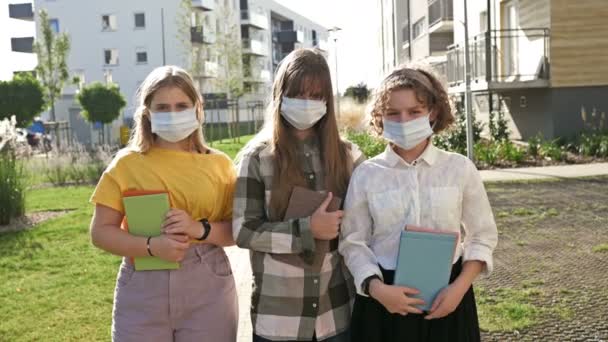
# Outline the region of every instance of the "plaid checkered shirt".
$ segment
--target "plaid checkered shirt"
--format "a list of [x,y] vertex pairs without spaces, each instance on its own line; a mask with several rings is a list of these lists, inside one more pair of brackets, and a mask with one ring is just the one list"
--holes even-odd
[[[271,340],[312,340],[314,333],[319,341],[348,330],[355,291],[352,278],[337,250],[337,239],[329,243],[329,250],[316,248],[310,227],[310,217],[274,222],[269,221],[268,207],[273,179],[274,164],[270,144],[261,144],[245,154],[237,166],[237,183],[234,197],[233,218],[233,231],[238,247],[249,249],[254,280],[252,298],[251,313],[253,330],[256,335]],[[315,137],[299,143],[297,150],[301,169],[308,183],[309,188],[318,191],[324,190],[324,174],[318,142]],[[350,148],[355,167],[366,159],[357,146],[351,143]],[[305,256],[311,254],[322,261],[318,264],[307,262]]]

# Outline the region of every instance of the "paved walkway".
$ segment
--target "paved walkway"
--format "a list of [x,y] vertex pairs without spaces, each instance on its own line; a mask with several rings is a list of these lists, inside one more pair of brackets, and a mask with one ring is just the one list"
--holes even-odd
[[542,167],[518,168],[505,169],[487,170],[481,170],[483,180],[487,182],[494,181],[511,181],[524,180],[547,179],[573,178],[595,176],[608,175],[608,163],[594,163],[590,164],[585,164],[565,165]]
[[[511,169],[485,170],[481,171],[483,180],[487,182],[502,181],[532,180],[539,179],[554,179],[583,177],[603,175],[608,175],[608,163],[597,163],[593,164],[587,164],[529,168]],[[226,248],[233,269],[239,298],[239,312],[240,318],[239,323],[238,342],[251,341],[250,301],[252,286],[251,270],[248,251],[235,246]]]

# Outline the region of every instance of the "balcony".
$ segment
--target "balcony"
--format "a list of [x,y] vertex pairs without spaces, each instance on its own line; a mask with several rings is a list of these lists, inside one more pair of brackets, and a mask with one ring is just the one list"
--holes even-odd
[[[472,91],[479,90],[548,87],[550,83],[549,28],[525,28],[523,29],[514,29],[492,30],[490,34],[490,49],[488,57],[486,50],[486,33],[473,37],[469,43],[471,85]],[[462,92],[464,88],[464,42],[449,47],[447,54],[447,80],[450,87],[450,92]],[[490,57],[489,70],[485,62]]]
[[287,31],[282,31],[276,32],[277,39],[279,43],[283,44],[284,43],[292,44],[293,43],[303,43],[304,39],[304,34],[302,31],[296,30],[285,30]]
[[251,69],[253,70],[245,71],[244,80],[244,81],[250,83],[269,83],[271,80],[271,73],[269,70],[263,69]]
[[258,29],[263,30],[269,30],[269,20],[264,14],[260,13],[253,12],[250,10],[241,10],[241,24],[251,26]]
[[197,44],[211,44],[215,43],[216,39],[214,32],[204,28],[203,26],[194,26],[190,28],[191,42]]
[[243,54],[247,55],[264,56],[268,56],[268,48],[267,44],[260,40],[251,38],[244,38],[242,41]]
[[23,3],[21,4],[9,4],[9,17],[15,19],[25,20],[32,21],[34,20],[34,14],[32,8],[32,3]]
[[453,0],[429,0],[428,5],[429,15],[428,13],[429,23],[429,33],[438,32],[453,32]]
[[209,61],[204,61],[202,70],[200,74],[201,77],[206,78],[217,78],[219,73],[219,67],[218,63]]
[[210,11],[214,10],[216,6],[215,4],[215,0],[192,0],[192,7],[195,8],[199,9],[203,11]]
[[32,53],[33,53],[33,48],[34,38],[32,37],[20,37],[18,38],[11,38],[11,50],[15,52]]

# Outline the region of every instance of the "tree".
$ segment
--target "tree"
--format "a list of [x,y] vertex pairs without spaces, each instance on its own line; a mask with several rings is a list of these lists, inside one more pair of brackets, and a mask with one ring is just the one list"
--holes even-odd
[[34,117],[41,113],[44,109],[44,94],[43,89],[39,82],[34,77],[27,73],[18,74],[10,81],[0,81],[0,119],[9,118],[15,114],[17,126],[22,127],[28,126]]
[[[121,110],[125,107],[126,103],[124,97],[120,92],[118,86],[111,84],[105,85],[99,82],[95,82],[87,86],[83,87],[77,96],[77,100],[83,108],[82,115],[90,123],[100,122],[104,124],[110,123],[119,117]],[[102,133],[105,138],[104,126],[102,126]]]
[[191,44],[191,30],[202,30],[204,35],[214,34],[209,28],[209,24],[205,26],[206,17],[212,14],[193,10],[190,0],[182,0],[180,4],[180,11],[177,18],[178,38],[182,43],[184,58],[190,72],[197,81],[206,67],[204,61],[217,61],[219,66],[217,75],[211,83],[217,91],[227,93],[229,102],[237,105],[229,114],[233,116],[228,127],[230,137],[235,138],[234,130],[238,134],[238,127],[240,119],[238,108],[238,100],[244,93],[243,83],[244,79],[243,67],[248,65],[243,60],[239,21],[233,9],[226,2],[218,3],[216,9],[211,13],[222,19],[215,31],[215,42],[211,44]]
[[345,97],[350,97],[354,99],[359,103],[364,103],[368,100],[370,93],[370,92],[365,83],[361,82],[355,86],[351,86],[347,88],[344,94]]
[[36,41],[33,47],[38,59],[38,64],[35,70],[40,79],[45,92],[45,95],[51,110],[51,121],[56,121],[55,108],[55,101],[60,95],[63,87],[69,77],[69,74],[66,60],[70,49],[70,43],[68,35],[64,33],[55,33],[51,27],[47,12],[42,9],[39,14],[41,29],[41,39]]

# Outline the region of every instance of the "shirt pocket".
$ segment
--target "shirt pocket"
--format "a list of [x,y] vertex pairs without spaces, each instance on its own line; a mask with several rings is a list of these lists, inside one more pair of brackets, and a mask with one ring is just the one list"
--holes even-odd
[[382,235],[396,230],[400,230],[404,228],[407,215],[407,211],[409,207],[409,198],[404,190],[391,190],[369,194],[369,207],[373,222],[373,235]]
[[432,187],[430,196],[432,219],[438,229],[451,230],[456,230],[460,228],[461,209],[461,194],[459,188],[454,186],[449,186],[445,187]]

